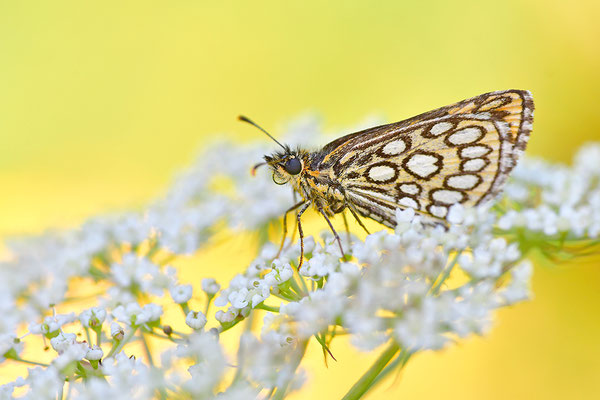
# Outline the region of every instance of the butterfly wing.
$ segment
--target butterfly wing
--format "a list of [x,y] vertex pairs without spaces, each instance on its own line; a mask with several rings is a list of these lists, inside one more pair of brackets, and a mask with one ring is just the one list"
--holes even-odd
[[445,218],[451,205],[457,203],[472,206],[488,201],[499,193],[509,174],[525,148],[531,131],[534,107],[530,92],[518,90],[508,90],[488,93],[419,115],[400,122],[376,127],[344,136],[330,143],[323,148],[318,166],[319,170],[335,179],[344,189],[348,203],[361,214],[392,227],[396,226],[395,215],[396,208],[412,207],[420,213],[432,217],[438,221]]

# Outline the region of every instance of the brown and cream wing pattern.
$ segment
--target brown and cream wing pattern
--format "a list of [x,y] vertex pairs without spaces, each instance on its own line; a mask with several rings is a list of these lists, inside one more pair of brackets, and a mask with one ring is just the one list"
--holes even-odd
[[412,207],[420,213],[439,221],[445,219],[449,207],[456,203],[472,206],[489,200],[498,194],[525,147],[532,127],[533,111],[533,101],[529,92],[520,90],[509,90],[488,93],[422,114],[400,122],[376,127],[342,137],[326,145],[321,152],[322,157],[318,168],[334,178],[345,190],[347,202],[361,214],[392,227],[396,225],[395,216],[396,208]]

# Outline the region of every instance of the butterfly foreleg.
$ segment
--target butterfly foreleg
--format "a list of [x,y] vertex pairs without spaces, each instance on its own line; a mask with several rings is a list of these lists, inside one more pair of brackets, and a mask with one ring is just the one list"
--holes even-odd
[[303,207],[298,211],[297,216],[297,223],[299,234],[301,250],[300,258],[298,266],[298,269],[302,266],[303,262],[304,248],[303,241],[303,237],[304,237],[302,228],[301,223],[301,218],[302,214],[306,211],[312,202],[311,200],[307,200]]
[[341,256],[344,257],[344,251],[342,245],[341,240],[339,236],[335,230],[331,222],[328,217],[325,213],[323,209],[319,206],[318,209],[319,211],[323,216],[327,222],[335,238],[338,243],[341,253]]
[[289,208],[284,214],[283,219],[283,235],[279,249],[275,257],[275,259],[279,257],[284,245],[287,234],[287,214],[292,211],[296,210],[299,207],[306,203],[303,199],[302,201]]

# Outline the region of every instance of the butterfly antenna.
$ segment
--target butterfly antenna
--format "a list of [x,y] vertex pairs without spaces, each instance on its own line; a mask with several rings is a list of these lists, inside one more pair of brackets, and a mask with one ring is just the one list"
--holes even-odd
[[237,118],[241,121],[243,121],[250,124],[254,126],[263,132],[285,150],[287,150],[285,146],[283,145],[278,141],[264,129],[254,122],[248,118],[242,115],[241,115]]

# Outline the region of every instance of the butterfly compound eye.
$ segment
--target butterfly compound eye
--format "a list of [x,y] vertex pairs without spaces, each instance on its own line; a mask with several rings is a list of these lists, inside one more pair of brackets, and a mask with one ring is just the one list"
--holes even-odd
[[302,168],[301,163],[299,159],[294,157],[287,160],[284,166],[284,167],[286,171],[287,172],[292,175],[296,175],[300,173]]

